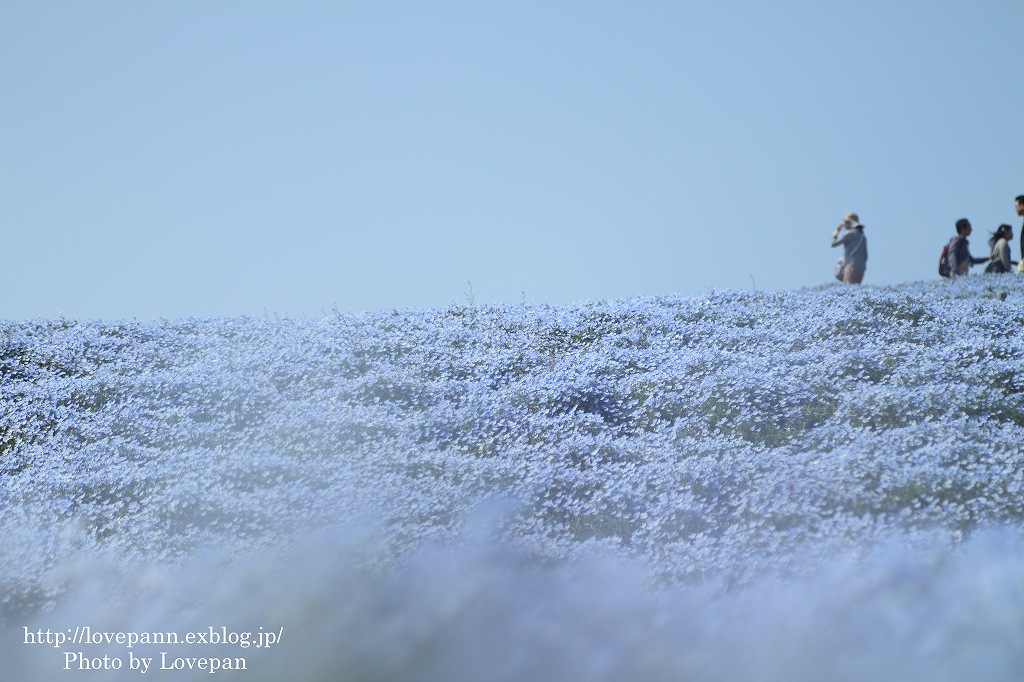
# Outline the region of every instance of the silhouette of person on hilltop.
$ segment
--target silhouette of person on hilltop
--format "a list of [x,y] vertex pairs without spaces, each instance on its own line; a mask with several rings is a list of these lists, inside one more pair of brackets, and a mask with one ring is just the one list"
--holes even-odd
[[974,231],[968,219],[962,218],[956,222],[957,235],[951,239],[948,249],[948,257],[950,268],[948,276],[951,279],[969,274],[969,266],[985,263],[990,259],[972,257],[969,250],[969,243],[967,237]]
[[[858,215],[851,211],[835,229],[832,236],[832,247],[844,246],[844,253],[841,264],[837,264],[836,274],[838,279],[847,284],[861,284],[865,272],[868,255],[864,226],[860,223]],[[845,229],[842,235],[840,234]]]
[[1013,237],[1013,231],[1011,226],[1003,223],[992,234],[989,240],[991,251],[989,262],[985,269],[984,273],[1009,273],[1017,262],[1011,259],[1009,242]]
[[[1021,260],[1018,264],[1017,272],[1024,272],[1024,225],[1022,225],[1020,238],[1021,252]],[[1024,195],[1018,195],[1015,199],[1015,208],[1018,216],[1024,216]]]

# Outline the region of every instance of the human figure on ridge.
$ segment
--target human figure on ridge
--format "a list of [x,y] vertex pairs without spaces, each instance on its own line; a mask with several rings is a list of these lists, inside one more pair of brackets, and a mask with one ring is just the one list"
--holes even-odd
[[1014,265],[1018,262],[1011,260],[1009,242],[1013,237],[1013,231],[1011,226],[1004,223],[999,226],[989,239],[989,243],[992,249],[989,262],[985,269],[984,273],[1011,273]]
[[[868,256],[866,238],[863,231],[864,227],[860,222],[857,213],[850,212],[835,229],[832,238],[831,247],[837,247],[841,245],[845,248],[841,266],[837,264],[837,278],[848,284],[861,284],[864,275]],[[845,229],[843,235],[839,233]]]
[[948,277],[952,279],[959,276],[966,276],[969,272],[969,266],[988,262],[989,258],[975,258],[970,255],[968,237],[972,232],[972,227],[968,219],[962,217],[956,223],[957,236],[952,238],[949,244],[948,255],[950,270]]
[[[1024,226],[1022,226],[1020,242],[1021,246],[1021,259],[1016,270],[1019,272],[1024,272]],[[1018,195],[1015,199],[1015,208],[1018,216],[1024,216],[1024,195]]]

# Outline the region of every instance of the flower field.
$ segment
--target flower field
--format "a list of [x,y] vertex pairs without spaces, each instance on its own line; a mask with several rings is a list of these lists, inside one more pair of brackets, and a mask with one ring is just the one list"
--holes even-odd
[[[215,626],[285,629],[277,647],[249,655],[249,669],[227,679],[458,680],[1015,680],[1024,670],[1024,283],[1009,275],[914,283],[889,288],[829,286],[792,292],[726,291],[694,298],[654,297],[557,307],[466,305],[305,319],[187,319],[148,322],[8,321],[0,323],[0,586],[1,654],[12,679],[77,679],[58,649],[24,644],[24,629],[95,627],[128,631]],[[134,679],[137,671],[91,670],[85,679]],[[160,679],[187,679],[194,672],[166,671]],[[88,644],[99,655],[126,650]]]

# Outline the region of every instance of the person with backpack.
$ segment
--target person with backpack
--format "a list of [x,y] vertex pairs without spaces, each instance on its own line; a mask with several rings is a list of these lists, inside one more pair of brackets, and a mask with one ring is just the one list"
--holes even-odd
[[[850,212],[836,228],[832,236],[831,247],[837,247],[841,245],[845,248],[843,258],[837,263],[836,274],[837,279],[848,284],[861,284],[864,275],[868,256],[866,238],[863,231],[864,227],[860,222],[857,213]],[[845,229],[844,233],[840,237],[840,232]]]
[[953,237],[947,244],[940,259],[939,270],[940,275],[952,279],[959,276],[968,275],[970,266],[987,262],[989,258],[975,258],[970,255],[968,237],[972,232],[972,227],[968,219],[962,218],[956,222],[957,236]]
[[984,273],[1011,273],[1013,267],[1018,262],[1011,260],[1009,242],[1013,237],[1013,231],[1011,226],[1007,224],[1001,224],[991,236],[989,242],[992,250],[988,264],[985,269]]

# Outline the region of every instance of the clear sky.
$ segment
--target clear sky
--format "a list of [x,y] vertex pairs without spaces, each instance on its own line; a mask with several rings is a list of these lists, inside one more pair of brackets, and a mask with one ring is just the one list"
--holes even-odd
[[448,0],[388,1],[106,1],[0,0],[0,219],[5,253],[0,317],[138,319],[220,315],[316,316],[325,312],[444,306],[464,302],[551,303],[733,289],[789,290],[828,282],[839,250],[828,247],[832,229],[848,210],[858,210],[869,238],[868,285],[935,278],[938,254],[960,216],[972,219],[974,255],[988,254],[987,235],[1004,221],[1021,231],[1012,198],[1024,192],[1024,3],[1019,0],[691,1]]

